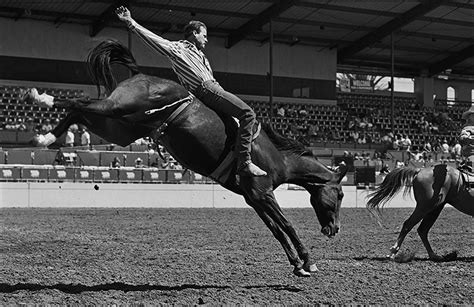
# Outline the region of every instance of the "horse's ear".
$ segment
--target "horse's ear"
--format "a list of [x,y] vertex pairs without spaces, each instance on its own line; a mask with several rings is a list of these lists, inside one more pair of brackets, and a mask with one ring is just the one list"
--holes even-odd
[[348,169],[348,168],[345,162],[342,161],[339,165],[337,169],[337,174],[338,172],[339,177],[337,181],[339,183],[340,183],[346,174]]

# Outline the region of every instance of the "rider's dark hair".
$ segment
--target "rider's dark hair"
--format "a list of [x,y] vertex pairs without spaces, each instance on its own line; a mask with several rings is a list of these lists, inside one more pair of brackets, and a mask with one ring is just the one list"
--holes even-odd
[[200,33],[201,29],[199,28],[203,27],[207,29],[206,25],[203,22],[199,21],[193,21],[195,20],[191,21],[184,27],[184,35],[185,39],[186,39],[193,34],[193,31],[195,31],[198,33]]

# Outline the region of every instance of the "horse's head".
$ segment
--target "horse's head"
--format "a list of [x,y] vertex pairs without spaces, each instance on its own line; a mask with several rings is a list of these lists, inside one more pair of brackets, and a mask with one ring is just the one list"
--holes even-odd
[[344,194],[340,184],[319,184],[312,189],[310,201],[315,211],[321,227],[321,232],[328,237],[333,237],[338,233],[340,228],[339,213]]
[[338,233],[340,228],[339,213],[344,194],[340,183],[347,171],[347,167],[345,165],[341,165],[335,175],[335,180],[324,184],[312,184],[306,189],[310,192],[311,196],[310,200],[321,226],[321,232],[328,237],[333,237]]

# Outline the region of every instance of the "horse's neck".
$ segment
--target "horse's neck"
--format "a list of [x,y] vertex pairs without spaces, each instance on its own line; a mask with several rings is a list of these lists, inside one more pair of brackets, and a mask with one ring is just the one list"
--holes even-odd
[[307,156],[287,155],[288,177],[289,182],[297,182],[302,181],[318,183],[325,183],[332,182],[336,181],[336,174],[331,170],[324,165],[313,156]]

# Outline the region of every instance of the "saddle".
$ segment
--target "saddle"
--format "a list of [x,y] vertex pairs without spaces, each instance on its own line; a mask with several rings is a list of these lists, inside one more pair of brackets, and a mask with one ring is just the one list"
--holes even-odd
[[[219,165],[209,176],[211,178],[216,181],[220,183],[225,183],[236,168],[236,154],[233,146],[232,145],[226,156]],[[260,122],[256,122],[253,128],[253,132],[252,143],[257,138],[261,130],[261,126]],[[238,127],[238,122],[236,119],[236,121]]]
[[465,168],[458,168],[458,169],[461,173],[464,179],[464,181],[470,189],[473,189],[474,187],[474,172],[471,171],[473,170],[469,170]]

